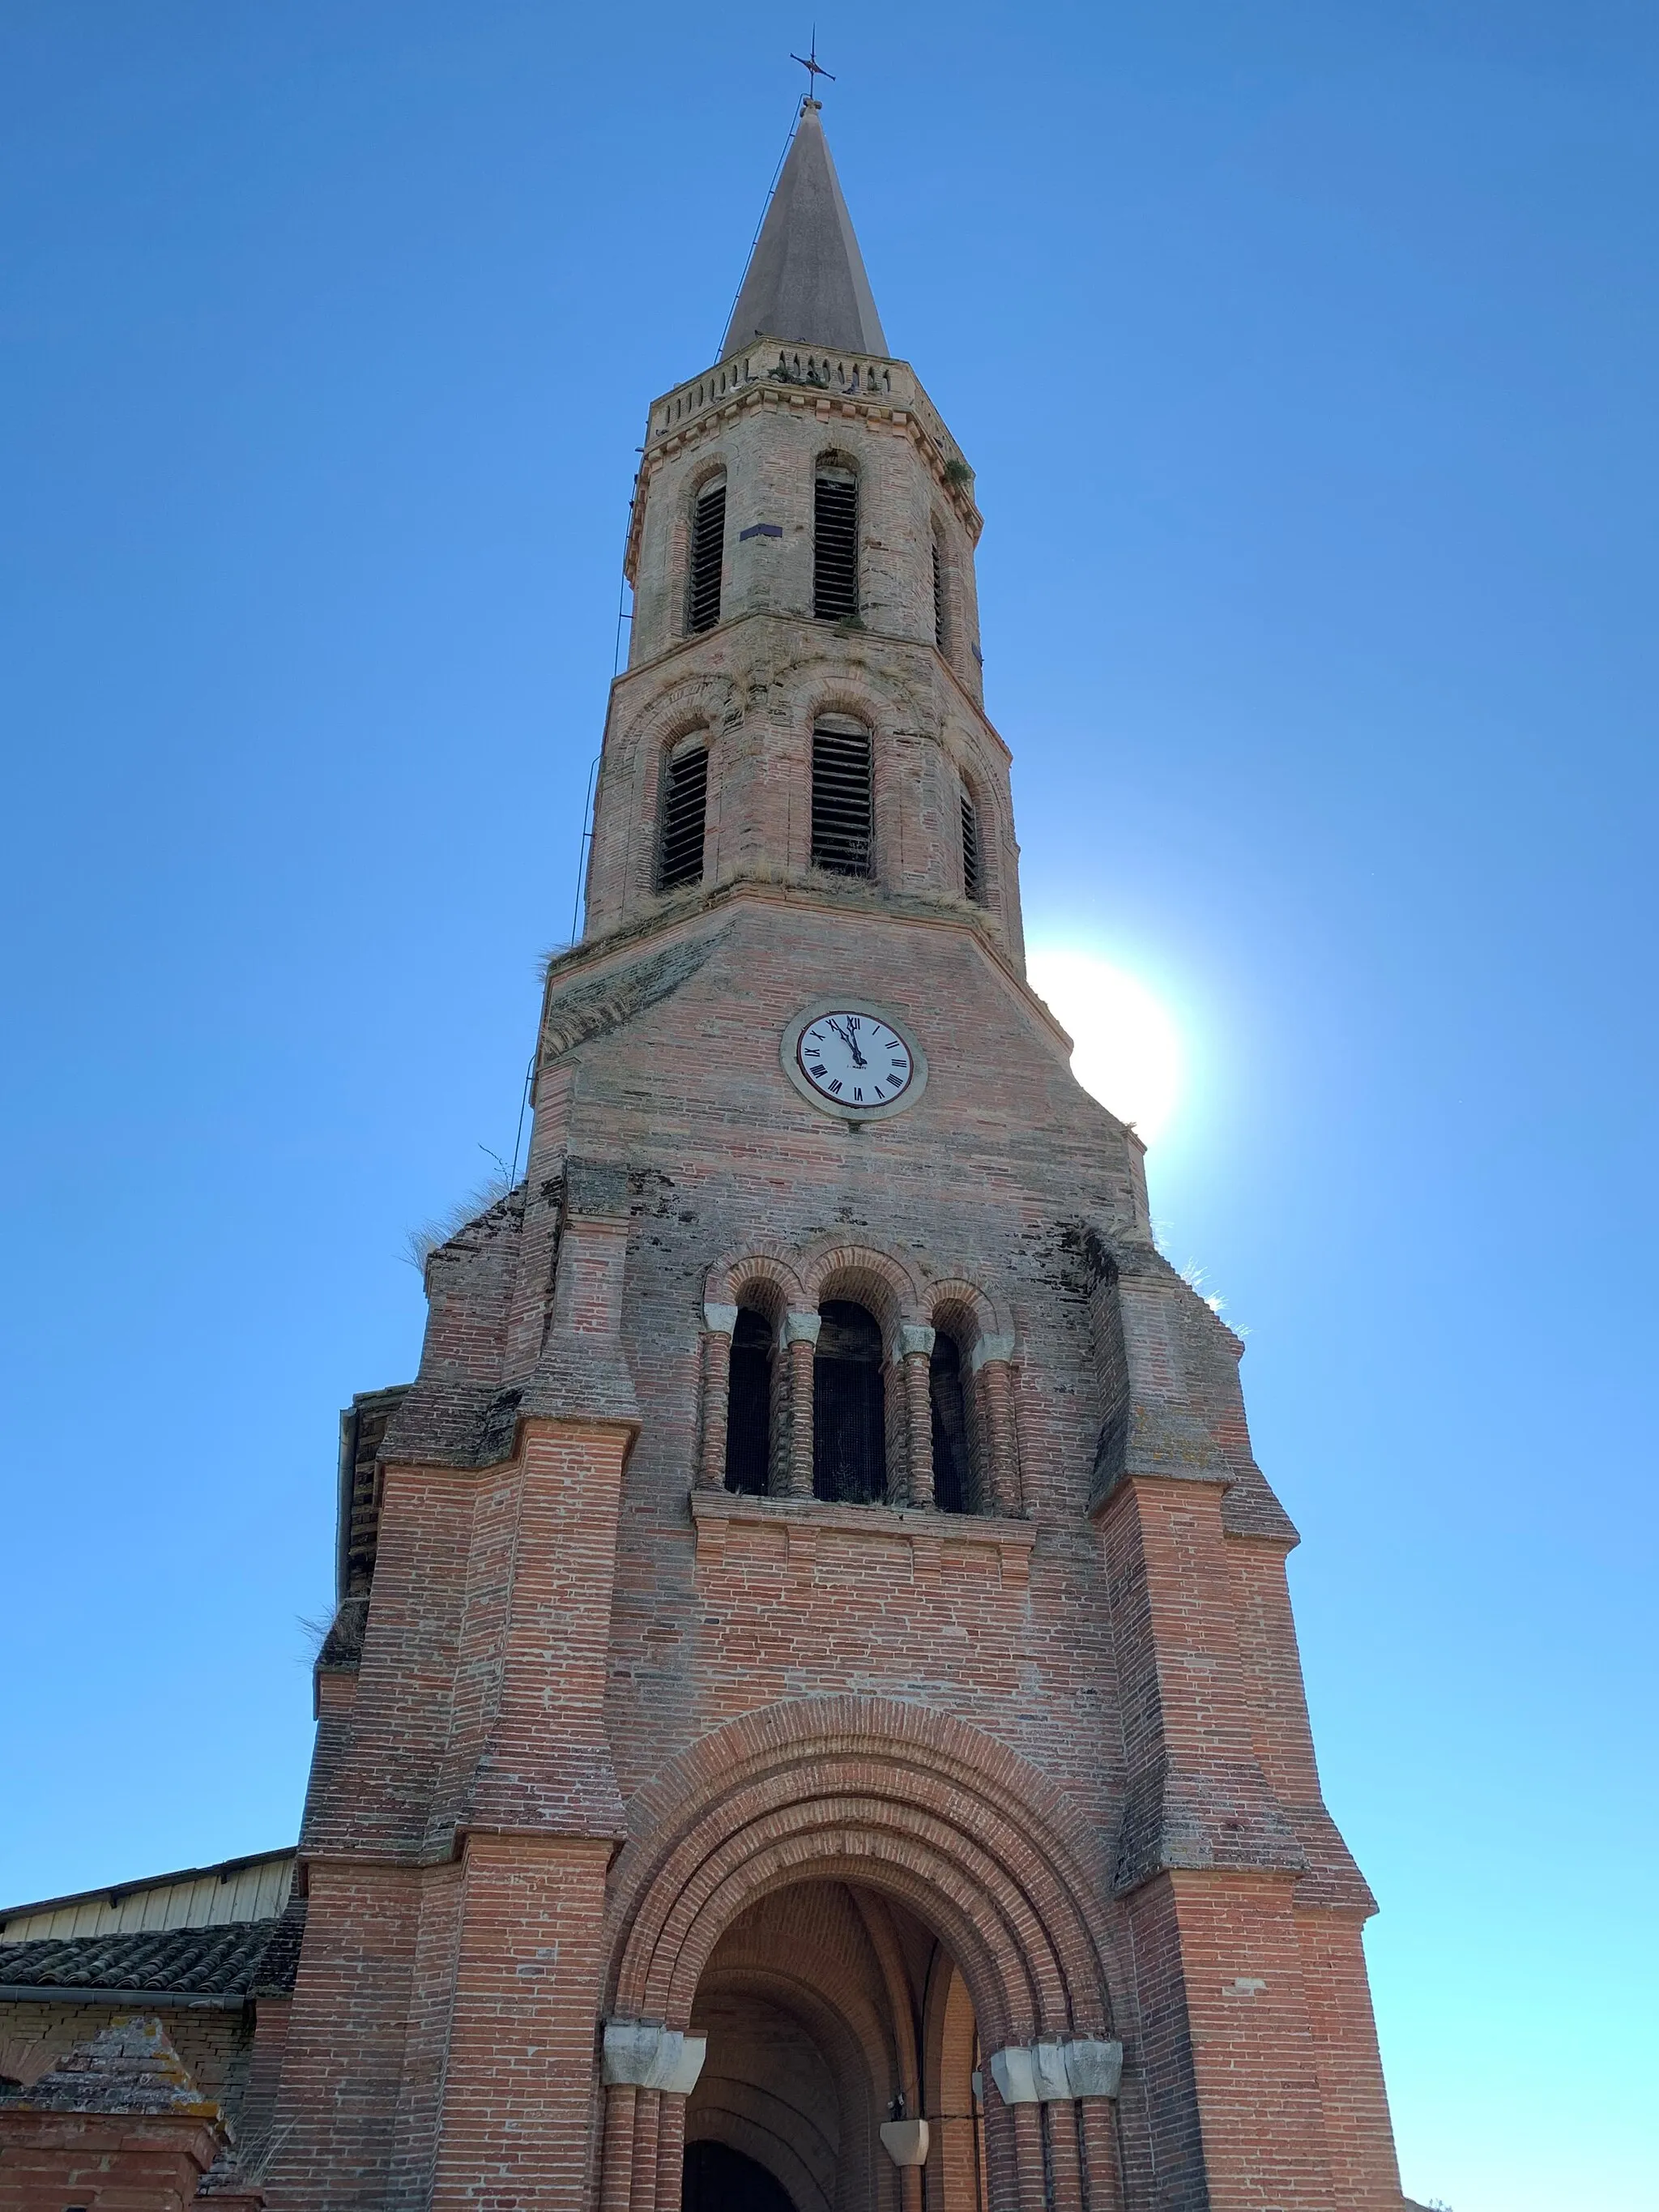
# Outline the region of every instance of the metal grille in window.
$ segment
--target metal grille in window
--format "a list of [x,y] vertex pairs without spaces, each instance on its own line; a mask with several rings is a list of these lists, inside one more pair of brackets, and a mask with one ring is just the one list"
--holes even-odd
[[969,794],[964,790],[961,797],[961,823],[963,885],[965,897],[976,903],[982,903],[984,896],[983,864],[977,810]]
[[935,644],[943,651],[946,641],[946,605],[943,561],[939,541],[935,537],[932,547],[932,575]]
[[848,471],[819,470],[815,484],[814,573],[814,616],[822,620],[842,620],[858,614],[858,489],[856,479]]
[[748,1495],[765,1495],[769,1491],[770,1407],[772,1381],[771,1330],[763,1315],[744,1309],[738,1313],[731,1350],[725,1479],[727,1490]]
[[827,1302],[821,1309],[821,1327],[814,1359],[814,1495],[829,1502],[872,1503],[885,1498],[886,1471],[881,1335],[877,1323],[863,1307],[843,1302]]
[[692,517],[687,619],[688,630],[695,634],[713,628],[720,621],[726,487],[723,479],[705,488],[696,501]]
[[700,744],[676,755],[667,763],[662,811],[659,886],[663,890],[700,881],[702,876],[707,788],[708,755],[706,747]]
[[930,1382],[934,1493],[936,1507],[944,1511],[963,1513],[971,1510],[968,1480],[969,1459],[965,1407],[959,1350],[954,1340],[940,1333],[930,1360]]

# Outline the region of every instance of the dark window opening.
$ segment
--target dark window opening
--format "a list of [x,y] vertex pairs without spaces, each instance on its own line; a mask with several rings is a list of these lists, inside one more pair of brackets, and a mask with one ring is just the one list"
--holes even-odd
[[816,618],[833,621],[854,617],[858,612],[858,485],[851,471],[820,467],[815,482],[813,613]]
[[932,544],[932,575],[935,645],[943,651],[946,643],[946,605],[944,568],[941,546],[936,536]]
[[965,1397],[959,1348],[952,1339],[940,1333],[937,1335],[930,1364],[934,1501],[939,1510],[958,1514],[971,1510]]
[[851,1303],[830,1301],[820,1307],[821,1326],[814,1360],[814,1495],[828,1502],[866,1504],[884,1500],[886,1491],[885,1429],[881,1332],[866,1310]]
[[684,884],[698,883],[702,878],[708,772],[708,750],[701,742],[673,756],[666,764],[662,809],[659,888],[665,890]]
[[795,2212],[794,2202],[782,2185],[761,2163],[716,2140],[688,2143],[683,2154],[683,2212]]
[[872,745],[868,732],[820,727],[812,736],[811,857],[815,866],[842,874],[867,878],[872,872]]
[[755,1497],[769,1493],[769,1434],[772,1389],[772,1331],[764,1316],[746,1308],[738,1313],[731,1350],[725,1479],[727,1490]]
[[720,620],[726,488],[723,478],[702,489],[696,501],[692,515],[686,626],[692,634],[714,628]]
[[960,807],[963,887],[965,898],[975,903],[984,903],[984,878],[982,853],[977,810],[967,790],[961,793]]

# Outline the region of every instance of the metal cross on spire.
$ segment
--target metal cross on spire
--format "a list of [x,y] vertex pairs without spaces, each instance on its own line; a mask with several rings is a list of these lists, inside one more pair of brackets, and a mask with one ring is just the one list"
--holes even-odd
[[792,52],[789,57],[809,72],[809,86],[808,99],[815,99],[817,79],[821,76],[831,82],[836,81],[833,74],[826,70],[817,63],[816,56],[816,26],[813,25],[808,58],[803,58]]

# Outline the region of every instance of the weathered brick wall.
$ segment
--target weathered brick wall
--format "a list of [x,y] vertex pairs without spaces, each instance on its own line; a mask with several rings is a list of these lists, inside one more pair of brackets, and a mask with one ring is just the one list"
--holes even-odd
[[[325,1731],[304,1838],[312,1904],[278,2104],[273,2205],[476,2203],[492,2191],[574,2212],[677,2212],[680,2103],[650,2088],[598,2096],[594,2036],[604,2010],[680,2027],[730,1916],[789,1880],[867,1881],[951,1941],[983,2038],[1113,2033],[1127,2053],[1115,2135],[1103,2106],[986,2107],[982,2156],[994,2210],[1393,2212],[1399,2203],[1358,1939],[1369,1898],[1320,1802],[1282,1564],[1295,1534],[1251,1457],[1232,1336],[1152,1248],[1140,1144],[1072,1079],[1065,1038],[1024,983],[1008,762],[965,670],[975,519],[912,422],[775,392],[653,444],[634,545],[639,604],[630,672],[616,686],[599,781],[585,941],[550,971],[527,1181],[431,1258],[426,1353],[386,1437],[373,1584],[360,1656],[325,1680]],[[775,1335],[775,1490],[801,1474],[816,1309],[842,1296],[867,1304],[884,1332],[892,1504],[860,1509],[718,1489],[721,1312],[748,1298]],[[807,1103],[779,1064],[790,1018],[826,996],[893,1013],[923,1045],[929,1078],[908,1110],[856,1127]],[[810,734],[820,713],[854,714],[875,736],[876,880],[834,881],[810,867]],[[868,629],[808,622],[812,459],[833,445],[860,470]],[[926,1492],[927,1328],[959,1337],[978,1513],[902,1509]],[[662,758],[692,728],[711,744],[705,881],[663,898],[653,888]],[[713,466],[727,472],[726,619],[706,637],[678,639],[690,497]],[[961,775],[979,793],[991,868],[984,911],[961,897]],[[955,577],[948,654],[932,644],[933,529]],[[978,2122],[959,2109],[949,2170],[976,2172]]]
[[[621,679],[614,691],[597,794],[586,906],[588,939],[685,910],[692,895],[655,891],[661,779],[668,754],[692,731],[707,732],[710,748],[704,882],[714,884],[749,878],[804,883],[821,880],[811,866],[811,761],[812,726],[823,714],[852,718],[873,733],[874,884],[889,897],[979,914],[1018,961],[1022,938],[1006,748],[931,647],[869,635],[843,635],[795,617],[755,614],[678,646],[665,660]],[[969,908],[963,892],[959,799],[965,775],[978,803],[985,872],[981,907]]]
[[635,598],[629,670],[656,660],[684,634],[690,511],[697,491],[714,477],[724,476],[727,484],[722,620],[757,611],[810,617],[811,609],[814,464],[830,453],[850,463],[858,476],[860,529],[860,603],[866,626],[889,636],[932,644],[935,635],[932,549],[936,535],[943,549],[949,592],[945,644],[951,666],[975,697],[979,696],[978,617],[972,558],[979,519],[963,490],[945,477],[949,459],[928,437],[914,411],[890,404],[892,394],[856,398],[772,385],[754,387],[681,433],[650,440],[637,489],[632,573]]
[[[253,2039],[252,2010],[219,2010],[203,2007],[169,2008],[159,1996],[144,2003],[142,2010],[160,2019],[190,2075],[205,2096],[219,2103],[234,2126],[245,2094]],[[129,2017],[137,2009],[131,2001],[119,2005],[0,2000],[0,2072],[28,2084],[117,2019]]]

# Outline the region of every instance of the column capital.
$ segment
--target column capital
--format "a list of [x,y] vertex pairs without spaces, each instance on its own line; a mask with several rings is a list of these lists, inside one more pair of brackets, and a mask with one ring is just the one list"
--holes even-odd
[[1004,2102],[1009,2106],[1116,2097],[1121,2082],[1123,2048],[1120,2040],[1081,2037],[1066,2041],[1042,2040],[1027,2046],[1008,2046],[992,2055],[989,2063],[992,2075]]
[[1012,1360],[1014,1348],[1014,1336],[1010,1333],[982,1335],[970,1352],[967,1364],[970,1372],[975,1373],[983,1366],[994,1361],[1006,1363]]
[[602,2080],[606,2086],[631,2086],[680,2096],[688,2095],[696,2085],[707,2056],[707,2037],[641,2022],[614,2020],[605,2022],[603,2034]]

